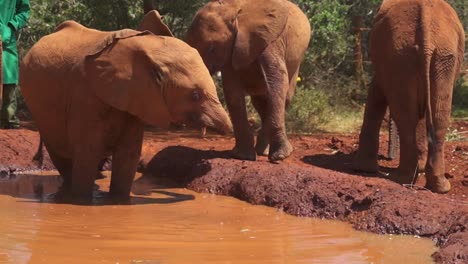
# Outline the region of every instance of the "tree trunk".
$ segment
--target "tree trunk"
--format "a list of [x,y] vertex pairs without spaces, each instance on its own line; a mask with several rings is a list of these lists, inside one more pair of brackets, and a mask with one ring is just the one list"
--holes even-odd
[[364,76],[363,62],[362,45],[362,31],[364,30],[363,25],[363,17],[361,16],[354,16],[353,19],[353,25],[355,37],[354,54],[355,60],[354,58],[355,64],[355,77],[359,88],[363,88],[365,89],[367,85]]
[[146,14],[150,11],[155,9],[155,7],[153,1],[154,0],[143,0],[143,4],[144,14]]

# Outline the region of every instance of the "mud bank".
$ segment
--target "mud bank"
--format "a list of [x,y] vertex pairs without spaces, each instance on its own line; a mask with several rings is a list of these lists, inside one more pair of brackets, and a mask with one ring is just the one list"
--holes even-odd
[[[32,159],[37,151],[39,142],[39,137],[37,132],[25,129],[19,129],[17,130],[0,130],[0,177],[4,177],[16,172],[35,170],[39,170],[38,164],[32,160]],[[43,152],[45,153],[43,168],[47,170],[55,169],[46,151]]]
[[[278,164],[272,164],[262,157],[256,162],[241,161],[230,159],[227,151],[233,146],[234,142],[232,138],[213,136],[201,139],[194,134],[180,133],[154,133],[148,132],[145,137],[140,170],[146,174],[134,183],[134,192],[144,192],[147,187],[161,184],[177,187],[186,187],[196,191],[232,196],[251,203],[272,206],[294,215],[332,219],[337,219],[351,223],[357,229],[384,234],[409,234],[432,238],[441,249],[432,256],[439,263],[466,263],[468,259],[468,183],[468,141],[448,142],[446,146],[447,174],[453,186],[453,191],[447,195],[440,195],[421,190],[412,190],[373,175],[360,175],[353,172],[350,165],[357,142],[357,135],[330,135],[296,136],[291,138],[296,150],[291,158]],[[35,164],[30,161],[36,149],[37,133],[26,130],[0,132],[0,167],[15,170],[35,168]],[[380,162],[382,171],[388,172],[395,168],[399,161],[388,161],[382,158]],[[46,159],[45,168],[51,167],[50,161]],[[420,178],[418,185],[424,185],[424,177]],[[386,146],[385,138],[383,135],[381,145]],[[381,153],[383,157],[386,150],[383,146]]]

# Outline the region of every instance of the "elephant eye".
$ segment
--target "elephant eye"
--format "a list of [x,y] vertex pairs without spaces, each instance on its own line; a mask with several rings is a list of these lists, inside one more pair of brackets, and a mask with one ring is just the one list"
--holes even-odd
[[202,95],[200,91],[198,90],[194,90],[196,91],[193,91],[191,96],[192,100],[192,101],[197,102],[201,100],[202,99]]

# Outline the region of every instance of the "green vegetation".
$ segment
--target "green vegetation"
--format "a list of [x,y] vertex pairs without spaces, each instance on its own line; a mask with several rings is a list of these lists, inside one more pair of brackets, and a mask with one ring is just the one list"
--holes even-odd
[[452,113],[454,117],[460,117],[458,118],[468,117],[468,73],[463,76],[463,77],[458,79],[455,86],[454,90],[453,99],[453,108]]
[[[287,113],[287,128],[293,132],[311,132],[320,130],[333,131],[356,131],[360,126],[367,91],[364,84],[369,82],[371,67],[367,61],[367,29],[371,27],[373,17],[382,0],[294,0],[308,16],[312,26],[313,34],[311,42],[301,69],[301,82],[296,91],[296,95]],[[51,33],[58,24],[66,20],[73,19],[87,26],[103,30],[113,30],[123,28],[135,28],[143,16],[143,1],[125,0],[35,0],[31,1],[32,17],[28,26],[20,35],[20,53],[24,54],[41,36]],[[182,38],[196,11],[208,1],[202,0],[145,0],[144,2],[158,9],[176,36]],[[468,75],[457,81],[454,93],[453,107],[454,117],[468,117]],[[356,32],[352,23],[358,18],[362,20],[362,46],[363,70],[359,83],[356,73]],[[468,31],[468,0],[448,0],[458,13],[466,30]],[[249,105],[249,114],[254,115],[253,107]],[[464,57],[468,62],[468,54]]]

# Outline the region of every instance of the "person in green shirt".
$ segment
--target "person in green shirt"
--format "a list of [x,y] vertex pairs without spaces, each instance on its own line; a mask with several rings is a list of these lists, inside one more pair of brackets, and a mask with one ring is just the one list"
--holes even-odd
[[19,128],[19,120],[16,115],[17,106],[18,88],[17,89],[19,71],[18,66],[18,56],[16,38],[16,32],[27,24],[30,14],[30,7],[29,0],[0,0],[0,31],[2,46],[2,78],[3,93],[1,105],[0,122],[1,128],[12,129]]

